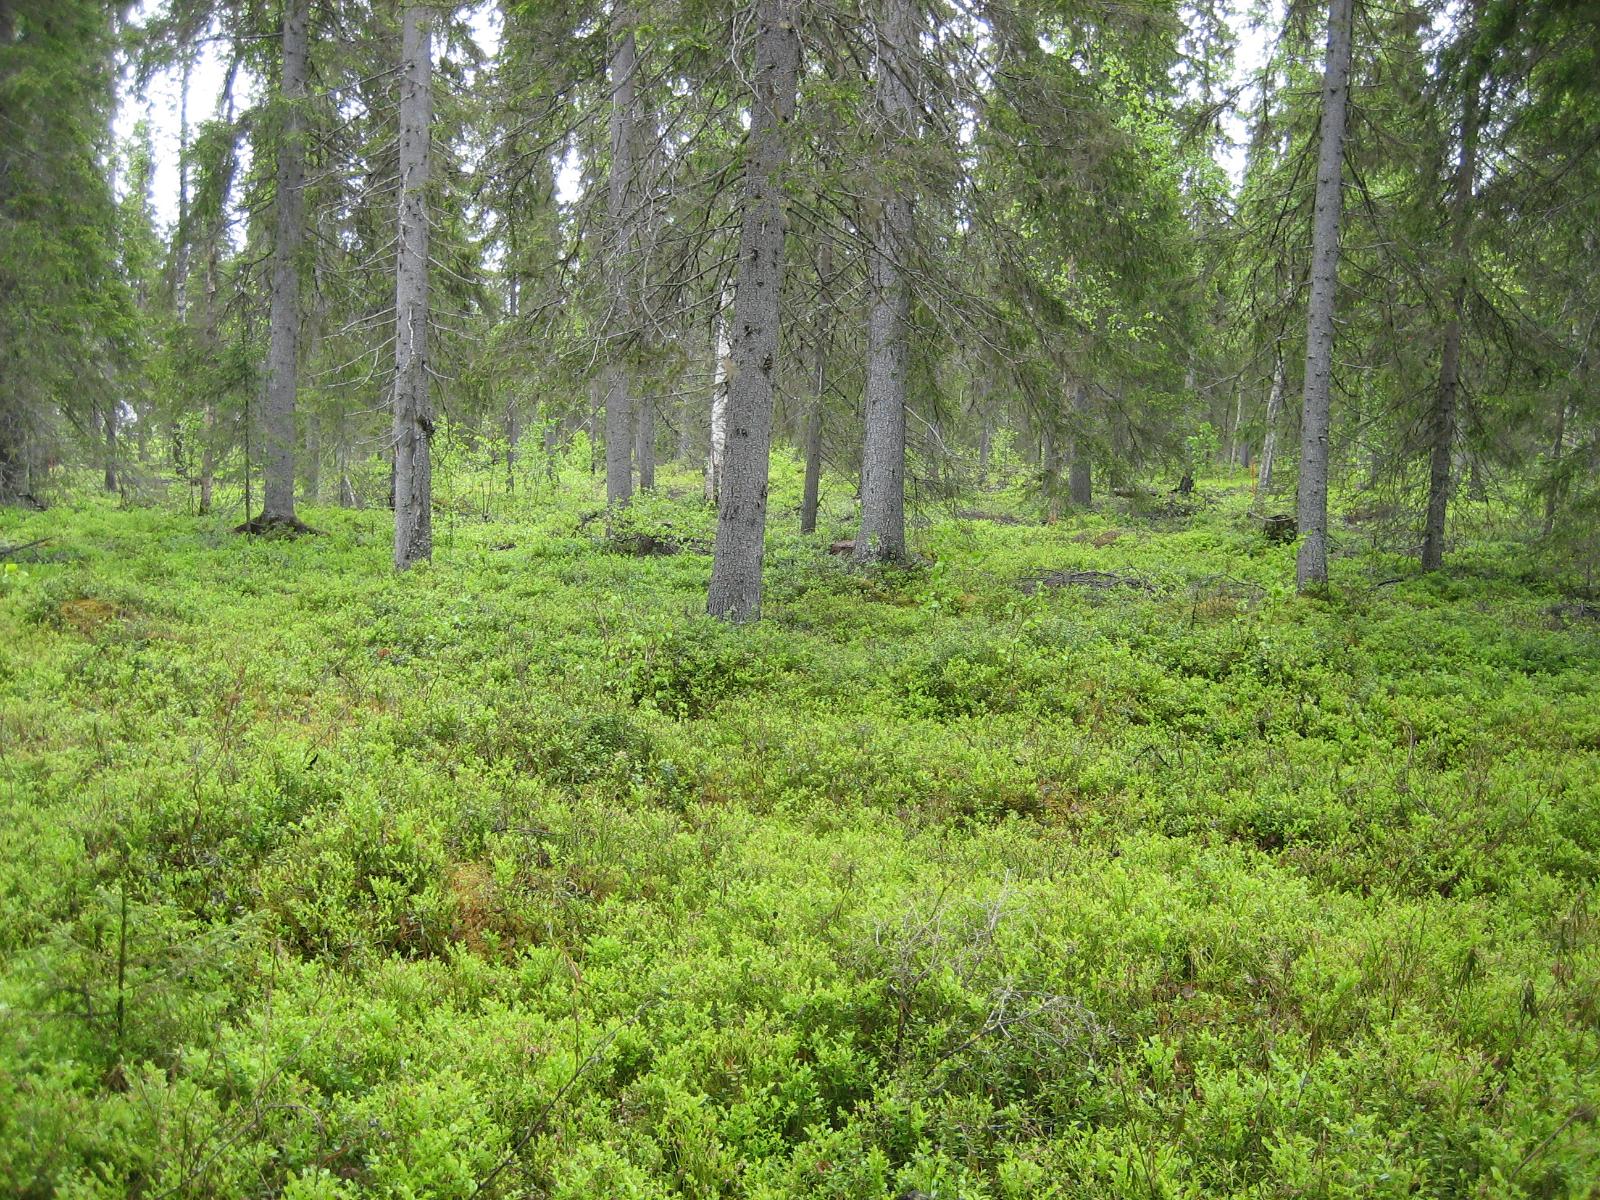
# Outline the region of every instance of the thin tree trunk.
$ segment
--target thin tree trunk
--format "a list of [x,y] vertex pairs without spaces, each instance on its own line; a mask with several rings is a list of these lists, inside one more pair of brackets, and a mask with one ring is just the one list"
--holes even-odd
[[1257,480],[1257,493],[1262,494],[1270,493],[1277,449],[1277,427],[1280,419],[1285,389],[1285,374],[1281,350],[1274,350],[1274,367],[1265,416],[1265,424]]
[[[906,422],[905,413],[909,330],[910,296],[904,271],[912,243],[914,214],[909,180],[895,180],[885,189],[867,258],[871,300],[865,394],[865,430],[861,482],[861,523],[854,550],[855,561],[902,561],[906,555],[904,507]],[[920,14],[913,0],[886,0],[880,10],[875,85],[890,160],[904,161],[903,148],[915,138],[917,111],[910,84],[919,37]]]
[[1040,463],[1046,523],[1054,523],[1060,519],[1062,507],[1061,498],[1061,457],[1058,451],[1058,443],[1052,414],[1046,414],[1041,426],[1040,445]]
[[706,498],[714,503],[720,499],[726,448],[726,414],[727,396],[732,376],[732,348],[730,342],[729,320],[732,306],[725,290],[717,321],[714,354],[715,358],[710,408],[710,425],[706,477]]
[[400,183],[396,283],[396,376],[393,395],[394,501],[395,524],[394,565],[398,571],[431,557],[433,540],[431,520],[431,440],[434,430],[428,378],[429,273],[427,189],[431,130],[431,33],[426,12],[419,3],[406,3],[402,20],[402,65],[399,128]]
[[693,451],[693,415],[692,390],[687,384],[687,380],[680,377],[678,385],[679,391],[677,440],[675,461],[680,465],[689,464]]
[[1564,448],[1566,416],[1568,404],[1567,397],[1563,395],[1558,398],[1557,420],[1551,451],[1551,482],[1545,496],[1543,534],[1546,538],[1552,533],[1563,490],[1560,469]]
[[1230,435],[1230,446],[1229,459],[1230,463],[1247,468],[1249,455],[1248,447],[1243,445],[1240,438],[1240,431],[1242,427],[1244,412],[1244,389],[1235,382],[1236,401],[1232,427]]
[[104,442],[104,490],[109,493],[118,492],[117,459],[117,419],[115,402],[109,402],[106,407],[103,416]]
[[1328,43],[1322,103],[1319,158],[1314,217],[1310,292],[1308,301],[1307,350],[1303,398],[1302,435],[1297,524],[1301,540],[1297,556],[1297,585],[1301,590],[1327,585],[1327,508],[1331,374],[1342,205],[1342,151],[1345,136],[1353,20],[1353,0],[1330,0]]
[[736,622],[755,621],[760,615],[774,382],[778,367],[780,304],[784,272],[786,218],[783,185],[789,158],[789,129],[795,110],[801,60],[795,0],[761,0],[758,7],[749,155],[746,168],[728,407],[727,446],[707,607],[711,615]]
[[1088,440],[1084,431],[1089,419],[1086,386],[1081,382],[1076,382],[1072,394],[1072,408],[1075,419],[1075,428],[1071,448],[1071,458],[1068,474],[1068,486],[1070,503],[1076,508],[1089,508],[1092,504],[1092,465],[1087,449]]
[[543,409],[543,433],[542,442],[547,478],[553,488],[558,477],[557,458],[561,429],[557,419],[550,416],[548,404]]
[[600,441],[599,428],[602,417],[602,410],[605,382],[602,375],[597,375],[591,379],[589,387],[589,416],[587,429],[589,444],[589,472],[592,478],[598,471],[598,460]]
[[506,477],[508,494],[515,494],[515,468],[518,456],[518,444],[521,434],[521,430],[515,398],[508,398],[505,412],[506,444]]
[[813,335],[813,393],[806,413],[804,433],[804,477],[800,525],[801,534],[814,534],[817,522],[822,454],[823,413],[826,384],[828,340],[827,332],[833,319],[830,300],[830,288],[832,277],[832,247],[825,241],[818,252],[817,269],[819,288]]
[[216,453],[215,448],[215,434],[216,416],[214,403],[208,400],[204,408],[202,423],[202,438],[199,489],[199,513],[205,515],[211,513],[213,502]]
[[307,90],[309,42],[309,0],[284,0],[282,23],[282,59],[279,92],[284,114],[276,169],[276,225],[272,270],[268,378],[262,423],[265,445],[263,451],[263,517],[267,522],[295,522],[294,452],[298,357],[300,282],[298,260],[304,235],[305,125],[304,103]]
[[314,412],[305,414],[304,429],[304,461],[305,497],[307,504],[316,505],[319,501],[320,491],[321,441],[320,422]]
[[606,490],[608,505],[625,505],[633,492],[632,455],[634,436],[630,370],[626,360],[633,350],[635,301],[632,294],[634,241],[631,209],[636,203],[634,131],[638,120],[637,58],[631,14],[619,3],[612,16],[619,29],[610,60],[611,99],[610,130],[611,161],[608,188],[608,233],[612,241],[609,258],[609,299],[611,323],[606,380]]
[[1462,120],[1460,150],[1451,201],[1451,267],[1455,274],[1448,319],[1443,334],[1440,370],[1430,422],[1430,470],[1428,499],[1420,564],[1425,571],[1439,570],[1442,565],[1447,511],[1452,475],[1452,454],[1455,438],[1460,380],[1463,319],[1470,268],[1468,238],[1471,217],[1481,110],[1481,74],[1474,69],[1468,86]]
[[635,431],[636,435],[635,456],[638,473],[638,491],[649,491],[655,488],[655,427],[653,398],[647,395],[640,395],[635,406]]

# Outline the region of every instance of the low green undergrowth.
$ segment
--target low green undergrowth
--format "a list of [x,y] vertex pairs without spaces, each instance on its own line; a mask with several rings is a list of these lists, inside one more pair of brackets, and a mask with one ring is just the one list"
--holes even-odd
[[217,521],[96,503],[0,517],[0,542],[51,541],[0,579],[0,1168],[16,1196],[1590,1197],[1600,1170],[1600,945],[1592,891],[1600,861],[1600,635],[1506,547],[1465,546],[1453,571],[1427,578],[1376,552],[1337,559],[1331,597],[1294,596],[1291,549],[1265,543],[1234,483],[1203,485],[1192,514],[1111,511],[1046,527],[936,509],[918,532],[919,568],[863,574],[824,552],[850,525],[838,503],[814,540],[791,533],[795,478],[775,479],[766,622],[734,631],[701,616],[712,523],[689,478],[673,478],[606,538],[586,477],[500,503],[500,516],[445,510],[435,563],[393,578],[385,513],[314,510],[319,537],[289,542],[242,540]]

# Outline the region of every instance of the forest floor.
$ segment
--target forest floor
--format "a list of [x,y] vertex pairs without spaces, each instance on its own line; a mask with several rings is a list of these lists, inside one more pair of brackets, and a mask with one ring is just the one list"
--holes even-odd
[[386,512],[307,511],[320,536],[280,542],[232,535],[231,520],[90,501],[0,516],[0,546],[50,539],[7,560],[0,582],[0,1176],[17,1196],[1096,1197],[1600,1196],[1600,623],[1504,543],[1471,540],[1432,578],[1342,524],[1331,597],[1295,597],[1291,547],[1267,544],[1239,481],[1203,481],[1189,514],[1168,499],[1041,527],[1014,497],[931,507],[915,535],[924,568],[862,574],[825,552],[848,529],[843,504],[815,539],[794,535],[792,463],[774,489],[765,622],[734,631],[702,618],[712,520],[687,476],[638,505],[629,532],[690,550],[645,558],[606,549],[586,472],[566,489],[441,512],[436,562],[395,578]]

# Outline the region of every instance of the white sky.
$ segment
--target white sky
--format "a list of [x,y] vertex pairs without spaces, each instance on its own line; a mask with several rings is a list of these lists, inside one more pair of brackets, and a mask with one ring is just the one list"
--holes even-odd
[[[135,92],[131,73],[125,74],[115,127],[120,142],[130,138],[141,118],[150,122],[156,168],[153,199],[158,222],[169,227],[177,220],[180,129],[180,73],[173,69],[157,75],[144,90]],[[1221,153],[1222,166],[1237,183],[1243,176],[1248,136],[1247,121],[1239,114],[1250,112],[1256,91],[1253,82],[1266,60],[1274,32],[1281,23],[1283,0],[1264,0],[1268,15],[1267,25],[1252,27],[1248,18],[1250,0],[1229,0],[1228,4],[1237,39],[1235,84],[1245,83],[1237,110],[1226,119],[1223,126],[1233,144]],[[219,44],[204,44],[193,65],[189,93],[189,119],[191,128],[219,114],[226,69],[226,59]],[[477,44],[490,58],[497,52],[501,33],[498,5],[491,0],[480,0],[467,14]],[[557,196],[563,203],[576,199],[580,189],[580,166],[570,154],[557,164]],[[241,110],[255,99],[261,82],[243,70],[235,81],[236,103]],[[138,10],[140,19],[160,10],[165,0],[142,0]]]

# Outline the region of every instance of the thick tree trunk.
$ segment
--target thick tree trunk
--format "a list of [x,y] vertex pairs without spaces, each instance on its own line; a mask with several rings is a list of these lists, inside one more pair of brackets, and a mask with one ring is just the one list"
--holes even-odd
[[[906,556],[904,508],[906,412],[910,295],[904,271],[912,244],[914,213],[909,180],[891,180],[882,197],[867,257],[871,300],[865,394],[866,407],[861,484],[861,523],[854,549],[855,561],[902,561]],[[888,158],[904,162],[903,148],[916,137],[917,107],[910,87],[919,43],[919,11],[913,0],[886,0],[879,10],[875,86]]]
[[309,42],[309,0],[284,0],[282,20],[282,59],[279,92],[284,111],[276,169],[275,234],[272,267],[268,377],[262,423],[265,445],[263,451],[263,518],[270,522],[295,522],[295,487],[294,454],[300,310],[299,258],[304,234],[305,126],[304,103],[307,91]]
[[418,3],[406,3],[402,20],[402,63],[399,126],[400,181],[396,283],[396,375],[393,394],[394,502],[395,525],[394,566],[398,571],[432,557],[431,496],[431,439],[434,431],[428,372],[429,292],[427,187],[431,130],[431,33],[426,12]]
[[633,352],[635,300],[632,291],[636,195],[635,164],[638,93],[635,39],[628,10],[619,3],[612,18],[619,27],[610,62],[611,98],[610,131],[611,166],[608,187],[608,235],[612,239],[608,270],[610,318],[609,360],[605,375],[606,461],[606,490],[608,505],[624,505],[633,494],[632,461],[634,426],[628,356]]
[[804,462],[804,476],[800,524],[801,534],[815,533],[818,512],[822,450],[823,413],[827,378],[828,331],[834,318],[831,310],[830,291],[832,276],[832,247],[824,241],[818,252],[817,269],[819,287],[813,334],[813,389],[810,403],[806,411],[803,442]]
[[1316,186],[1304,388],[1297,525],[1301,540],[1297,556],[1297,585],[1301,590],[1327,585],[1327,506],[1332,352],[1342,210],[1342,153],[1345,136],[1353,20],[1353,0],[1330,0],[1328,43],[1322,103],[1318,173]]
[[789,157],[789,129],[795,110],[801,60],[795,0],[763,0],[758,5],[749,156],[747,161],[732,346],[732,367],[727,404],[727,442],[707,609],[711,615],[736,622],[755,621],[760,615],[774,383],[778,366],[780,302],[784,272],[786,218],[783,185]]
[[1451,201],[1451,265],[1454,275],[1449,314],[1443,333],[1440,370],[1430,421],[1430,478],[1420,566],[1428,572],[1442,567],[1447,509],[1452,478],[1451,463],[1455,438],[1460,380],[1463,319],[1470,267],[1468,238],[1471,216],[1481,110],[1481,76],[1475,72],[1469,81],[1462,120],[1460,148]]
[[1275,351],[1273,372],[1265,416],[1265,424],[1256,485],[1258,494],[1270,493],[1277,450],[1277,427],[1280,419],[1285,389],[1285,373],[1281,351]]
[[1089,419],[1086,385],[1080,382],[1074,385],[1072,396],[1072,407],[1076,422],[1072,444],[1068,478],[1069,500],[1075,508],[1089,508],[1092,504],[1092,465],[1087,449],[1087,438],[1084,431]]

